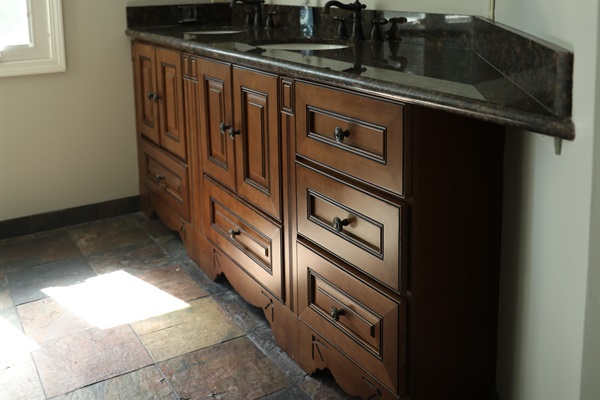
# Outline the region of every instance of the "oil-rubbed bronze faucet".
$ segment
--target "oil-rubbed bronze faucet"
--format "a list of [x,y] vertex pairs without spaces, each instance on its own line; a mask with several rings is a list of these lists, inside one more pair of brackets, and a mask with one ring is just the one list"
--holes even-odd
[[353,16],[352,21],[353,23],[352,28],[351,39],[363,39],[365,38],[362,27],[361,11],[366,8],[366,5],[362,4],[357,0],[353,3],[348,4],[344,4],[339,1],[335,0],[330,0],[324,5],[322,13],[325,14],[329,14],[330,7],[334,6],[344,10],[353,11]]
[[242,2],[242,3],[254,6],[255,11],[254,12],[254,27],[262,27],[263,25],[261,7],[264,2],[265,4],[265,0],[231,0],[230,5],[232,8],[236,2]]

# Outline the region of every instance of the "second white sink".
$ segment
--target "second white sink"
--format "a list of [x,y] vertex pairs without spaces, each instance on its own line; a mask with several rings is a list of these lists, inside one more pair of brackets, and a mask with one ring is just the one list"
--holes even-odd
[[320,43],[274,43],[270,44],[261,44],[256,46],[266,50],[311,50],[313,51],[318,50],[330,50],[341,49],[350,47],[350,45],[342,44]]

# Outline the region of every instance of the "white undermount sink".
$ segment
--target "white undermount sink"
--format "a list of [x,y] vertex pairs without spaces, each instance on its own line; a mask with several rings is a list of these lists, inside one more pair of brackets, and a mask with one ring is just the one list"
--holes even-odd
[[270,44],[260,44],[256,46],[266,50],[313,50],[311,51],[320,50],[330,50],[341,49],[350,47],[350,45],[342,44],[320,43],[274,43]]
[[236,34],[244,31],[242,30],[202,30],[198,31],[195,31],[185,32],[184,35],[215,35],[232,34]]

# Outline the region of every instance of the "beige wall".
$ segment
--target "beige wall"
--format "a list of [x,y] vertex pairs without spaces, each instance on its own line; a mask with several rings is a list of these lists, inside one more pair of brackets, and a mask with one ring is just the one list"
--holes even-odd
[[130,196],[137,194],[134,112],[132,93],[132,72],[129,54],[129,42],[123,32],[125,28],[125,1],[91,1],[63,0],[63,11],[67,65],[67,73],[0,78],[0,220],[8,219]]
[[[592,212],[592,183],[594,179],[594,158],[598,158],[600,100],[596,91],[599,54],[598,42],[599,16],[597,0],[496,0],[496,16],[498,21],[565,47],[575,53],[573,105],[573,118],[576,128],[576,140],[563,143],[562,156],[554,155],[553,140],[530,132],[510,131],[507,137],[505,188],[505,210],[503,232],[503,262],[501,274],[500,330],[498,383],[502,399],[518,400],[579,399],[598,399],[598,391],[588,377],[593,376],[596,383],[600,374],[597,361],[591,362],[583,355],[598,358],[598,336],[593,337],[593,326],[597,327],[600,313],[597,302],[599,286],[591,284],[598,273],[598,260],[592,255],[597,248],[600,224],[598,211]],[[584,335],[586,324],[588,328],[585,342]]]

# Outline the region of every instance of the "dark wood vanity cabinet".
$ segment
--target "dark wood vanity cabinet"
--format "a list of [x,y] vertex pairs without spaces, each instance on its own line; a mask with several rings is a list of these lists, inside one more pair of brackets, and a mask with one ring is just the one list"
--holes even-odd
[[138,153],[140,176],[140,188],[143,211],[147,214],[156,212],[170,228],[184,233],[186,224],[190,221],[190,185],[188,165],[188,144],[184,114],[184,96],[181,54],[177,51],[134,41],[132,47],[136,112],[136,123],[138,134]]
[[501,127],[439,111],[312,83],[295,81],[295,166],[296,268],[298,280],[298,315],[301,322],[298,344],[299,363],[307,371],[328,367],[344,389],[363,398],[460,399],[494,399],[496,331],[502,187],[503,131]]
[[199,106],[205,117],[200,125],[201,143],[201,156],[204,172],[232,190],[239,196],[248,201],[277,220],[281,222],[281,143],[279,127],[278,90],[278,76],[233,66],[205,59],[198,59],[201,74]]
[[[263,309],[279,345],[307,372],[328,368],[345,391],[365,399],[493,399],[494,391],[504,132],[500,126],[379,96],[284,77],[202,57],[134,43],[141,181],[158,202],[192,225],[194,234],[185,240],[189,252],[205,272],[213,278],[222,273],[246,300]],[[180,135],[185,151],[162,143]]]

